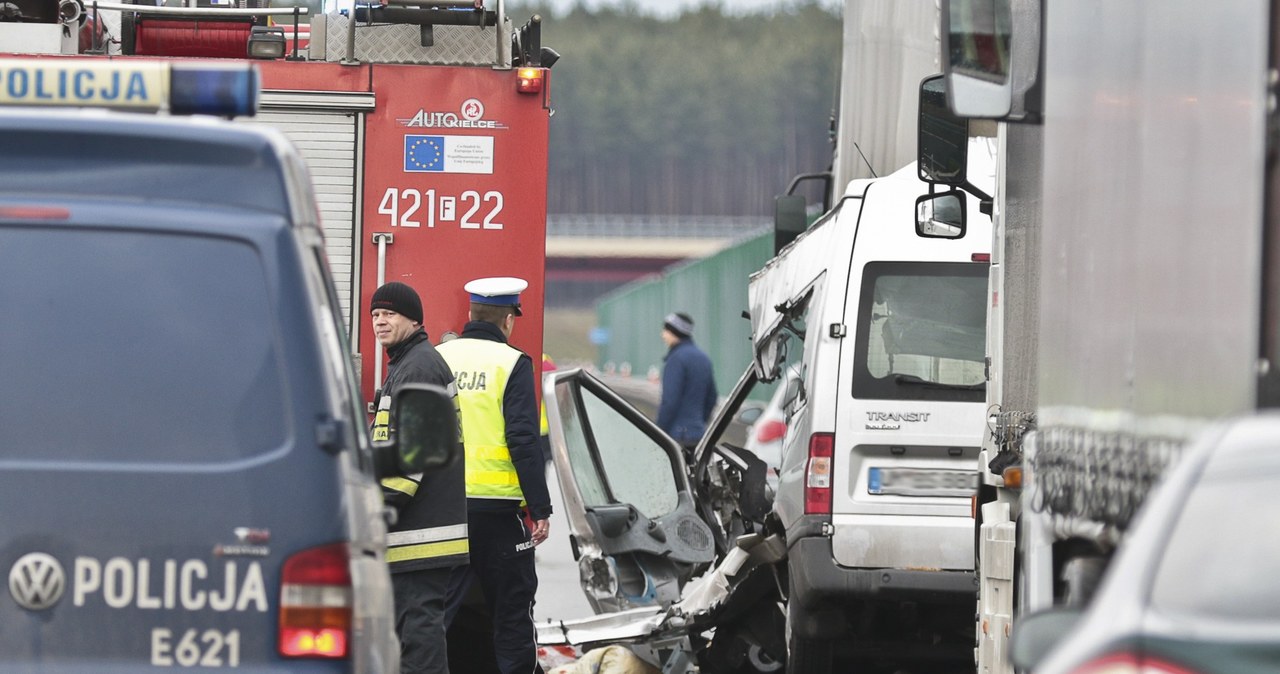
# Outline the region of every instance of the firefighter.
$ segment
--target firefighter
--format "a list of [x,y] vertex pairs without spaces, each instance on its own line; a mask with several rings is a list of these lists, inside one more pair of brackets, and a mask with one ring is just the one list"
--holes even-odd
[[548,537],[551,506],[539,438],[539,412],[535,395],[535,378],[531,357],[508,344],[517,316],[521,316],[520,294],[529,285],[522,279],[504,277],[473,280],[464,286],[470,297],[470,320],[459,337],[438,347],[454,374],[458,388],[466,466],[467,515],[472,544],[470,566],[454,570],[449,587],[448,618],[453,621],[472,582],[478,580],[493,622],[493,646],[498,669],[505,674],[528,674],[542,671],[537,662],[533,607],[537,583],[533,548]]
[[[381,480],[386,502],[398,511],[395,524],[389,530],[387,555],[393,583],[397,633],[401,640],[401,674],[418,673],[448,674],[445,608],[446,593],[453,568],[464,568],[468,560],[468,544],[463,460],[437,471]],[[423,312],[419,295],[408,285],[392,281],[376,289],[370,304],[374,335],[390,356],[387,378],[379,394],[373,429],[374,440],[388,440],[395,429],[391,403],[398,388],[407,382],[440,385],[457,400],[454,376],[422,327]]]

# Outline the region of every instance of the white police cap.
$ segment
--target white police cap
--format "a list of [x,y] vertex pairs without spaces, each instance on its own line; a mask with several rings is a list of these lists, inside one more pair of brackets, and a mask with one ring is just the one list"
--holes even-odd
[[528,282],[522,279],[513,277],[487,277],[468,282],[463,289],[470,294],[470,301],[474,303],[501,306],[514,306],[516,316],[522,316],[519,294],[528,287]]

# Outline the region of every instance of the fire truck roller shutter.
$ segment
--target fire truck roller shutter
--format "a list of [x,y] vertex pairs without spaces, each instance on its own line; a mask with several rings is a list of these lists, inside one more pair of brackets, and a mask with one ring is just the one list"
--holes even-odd
[[363,109],[372,109],[372,96],[346,94],[341,96],[318,94],[303,95],[295,92],[264,92],[260,111],[255,118],[241,118],[241,122],[271,126],[280,131],[296,145],[304,160],[312,177],[324,232],[326,251],[343,313],[344,322],[354,343],[358,331],[352,323],[352,299],[358,291],[355,284],[359,277],[358,258],[355,254],[354,240],[358,229],[357,217],[358,187],[360,179],[358,158],[362,150]]

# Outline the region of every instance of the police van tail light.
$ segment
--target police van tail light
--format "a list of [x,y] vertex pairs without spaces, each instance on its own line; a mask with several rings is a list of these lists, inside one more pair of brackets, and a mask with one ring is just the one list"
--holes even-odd
[[348,654],[352,623],[352,585],[347,544],[334,544],[301,551],[287,559],[283,568],[280,600],[278,648],[281,655],[292,657],[345,658]]
[[806,466],[804,494],[805,514],[818,514],[829,515],[832,511],[832,466],[834,450],[834,435],[830,433],[814,433],[810,438],[808,459]]

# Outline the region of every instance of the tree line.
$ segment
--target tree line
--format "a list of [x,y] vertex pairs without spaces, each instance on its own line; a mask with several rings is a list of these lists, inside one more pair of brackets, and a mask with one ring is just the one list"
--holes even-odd
[[515,4],[509,12],[518,26],[535,13],[543,17],[542,43],[563,56],[552,68],[549,186],[549,213],[635,213],[685,215],[771,215],[773,199],[797,173],[827,170],[831,160],[830,121],[837,95],[842,27],[839,13],[812,2],[804,2],[773,13],[731,14],[712,4],[666,20],[642,13],[631,2],[620,7],[589,9],[579,5],[559,15],[539,3]]

